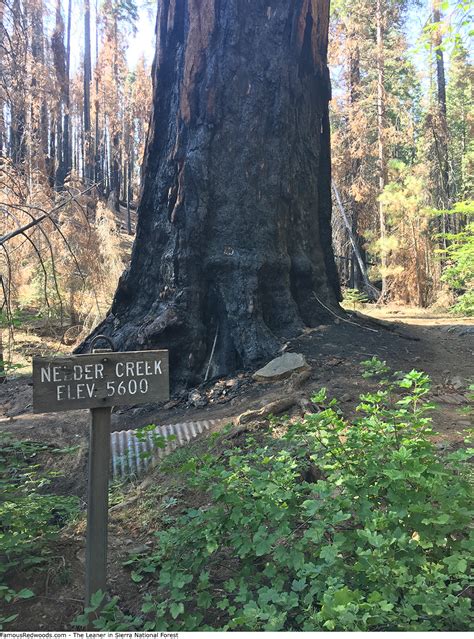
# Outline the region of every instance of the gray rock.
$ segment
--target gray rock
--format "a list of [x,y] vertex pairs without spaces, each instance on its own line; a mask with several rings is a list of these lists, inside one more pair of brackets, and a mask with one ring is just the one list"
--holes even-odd
[[459,375],[454,375],[449,381],[450,384],[454,389],[459,390],[463,388],[464,386],[464,382],[463,378]]
[[253,376],[254,380],[263,382],[280,380],[288,377],[295,372],[306,370],[310,368],[303,355],[298,353],[284,353],[283,355],[271,361],[264,367],[256,372]]
[[189,393],[188,398],[189,403],[193,405],[194,407],[199,408],[204,407],[207,403],[206,399],[197,391],[195,390]]
[[448,404],[461,405],[467,403],[466,398],[462,395],[458,393],[440,393],[437,398],[440,402]]
[[130,549],[127,549],[127,553],[130,555],[139,555],[144,554],[150,551],[150,547],[145,544],[143,544]]

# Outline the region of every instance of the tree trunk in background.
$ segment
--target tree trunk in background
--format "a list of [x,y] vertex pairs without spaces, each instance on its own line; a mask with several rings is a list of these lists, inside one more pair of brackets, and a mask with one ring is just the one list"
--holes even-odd
[[[118,129],[118,123],[115,118],[111,125],[111,129],[110,133],[112,140],[112,144],[110,148],[111,152],[110,187],[114,193],[113,200],[115,203],[115,210],[119,213],[119,208],[121,181],[121,146],[120,142],[121,135]],[[113,42],[113,71],[116,87],[120,86],[119,72],[118,67],[118,54],[120,45],[118,35],[118,18],[116,13],[114,13],[113,28],[112,32]]]
[[71,136],[70,131],[70,91],[69,87],[70,81],[71,36],[71,19],[72,11],[71,0],[68,0],[68,10],[66,44],[66,77],[65,100],[64,99],[65,108],[62,145],[63,149],[64,175],[62,178],[62,182],[64,185],[64,180],[71,170],[72,164]]
[[[382,4],[382,0],[376,0],[376,27],[377,49],[377,117],[378,139],[379,184],[379,193],[383,192],[386,182],[386,163],[384,137],[385,119],[385,72],[384,49],[384,20]],[[387,282],[386,271],[387,267],[386,244],[386,224],[385,213],[382,202],[379,202],[379,217],[381,268],[381,300],[385,300],[387,293]]]
[[[449,209],[451,204],[450,199],[449,153],[448,136],[447,112],[446,93],[446,81],[444,63],[443,45],[441,29],[441,0],[433,0],[433,8],[434,42],[436,65],[437,97],[437,111],[433,131],[439,169],[441,191],[439,194],[439,201],[436,205],[441,209]],[[445,233],[449,230],[450,219],[446,214],[441,217],[441,227],[439,230]],[[443,241],[445,249],[447,243],[445,238]]]
[[[32,104],[32,114],[33,129],[30,133],[32,136],[33,148],[29,148],[33,155],[34,166],[44,175],[45,173],[45,163],[49,152],[48,139],[48,112],[45,92],[45,88],[42,81],[33,73],[31,82]],[[31,51],[34,64],[33,69],[42,69],[45,62],[44,40],[43,17],[43,7],[42,2],[35,2],[31,8]],[[33,115],[37,108],[37,103],[39,106],[38,113]]]
[[56,112],[56,122],[55,131],[56,145],[55,149],[56,163],[56,169],[54,177],[54,182],[55,188],[59,190],[64,186],[65,166],[65,159],[63,153],[63,112],[65,107],[67,87],[66,68],[66,51],[64,43],[64,23],[61,10],[61,0],[56,0],[55,29],[52,36],[51,43],[56,78],[59,88]]
[[145,157],[137,234],[130,267],[121,278],[109,316],[95,331],[112,335],[119,350],[169,348],[171,377],[176,384],[202,382],[216,336],[216,346],[210,366],[211,376],[223,375],[277,355],[283,339],[298,335],[304,327],[330,321],[331,316],[314,296],[330,307],[337,307],[339,288],[331,242],[330,144],[328,114],[330,87],[327,59],[329,0],[275,0],[271,2],[232,0],[163,0],[158,6],[153,109]]
[[[349,116],[351,121],[356,112],[356,106],[360,96],[360,54],[359,45],[356,39],[356,34],[352,31],[349,35],[350,49],[348,57],[348,67],[347,71],[349,88],[349,97],[350,103]],[[350,286],[363,291],[364,285],[364,272],[361,270],[354,247],[349,243],[352,248],[350,255],[351,259],[351,269]],[[359,226],[359,204],[351,191],[350,196],[350,206],[352,214],[352,231],[360,256],[362,256],[362,251],[361,244],[358,232]],[[352,181],[356,182],[358,178],[361,166],[361,160],[359,156],[352,155],[351,160],[351,173]],[[349,125],[351,131],[354,131],[354,124],[350,121]]]
[[13,163],[18,167],[24,164],[26,153],[26,142],[25,138],[26,126],[26,106],[25,102],[26,92],[26,39],[24,35],[26,27],[19,0],[13,0],[12,7],[12,15],[16,28],[12,36],[12,48],[19,54],[15,57],[12,75],[15,85],[12,89],[15,97],[10,106],[10,157]]
[[[3,79],[0,82],[0,159],[2,159],[7,153],[5,122],[4,116],[5,100],[5,89],[3,85]],[[4,54],[4,42],[6,34],[4,23],[4,15],[5,5],[3,1],[0,4],[0,78],[4,79],[4,66],[3,62]]]
[[94,179],[98,186],[100,192],[104,192],[102,165],[101,160],[100,146],[99,114],[100,110],[99,95],[99,71],[97,66],[99,58],[99,15],[98,2],[96,0],[95,5],[95,74],[95,99],[94,103],[95,111],[94,152]]
[[93,177],[93,172],[91,142],[90,96],[90,92],[92,77],[91,52],[90,27],[90,0],[85,0],[84,9],[84,83],[83,106],[84,136],[84,175],[87,181],[91,181]]
[[3,337],[1,329],[0,331],[0,384],[5,383],[7,379],[6,376],[5,369],[5,365],[3,351]]

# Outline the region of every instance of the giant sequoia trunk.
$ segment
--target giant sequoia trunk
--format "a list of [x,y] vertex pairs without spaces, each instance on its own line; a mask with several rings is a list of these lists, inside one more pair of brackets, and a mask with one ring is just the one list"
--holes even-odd
[[210,362],[210,375],[221,375],[275,355],[281,346],[281,339],[299,334],[304,326],[314,326],[329,318],[323,306],[336,306],[339,290],[331,243],[330,145],[328,115],[330,84],[326,59],[329,10],[329,0],[161,0],[158,4],[156,55],[154,65],[154,102],[145,158],[137,234],[131,264],[121,279],[109,316],[96,330],[113,336],[121,349],[147,349],[162,347],[170,349],[171,375],[176,383],[201,381]]

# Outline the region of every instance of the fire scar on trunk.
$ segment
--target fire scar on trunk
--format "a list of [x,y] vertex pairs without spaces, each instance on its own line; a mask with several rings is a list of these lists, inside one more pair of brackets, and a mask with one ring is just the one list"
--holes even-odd
[[191,108],[192,96],[195,84],[195,80],[205,61],[205,51],[208,46],[215,25],[216,9],[215,4],[216,0],[187,0],[188,10],[189,28],[187,33],[185,58],[183,78],[181,86],[181,114],[184,121],[189,122],[191,115]]

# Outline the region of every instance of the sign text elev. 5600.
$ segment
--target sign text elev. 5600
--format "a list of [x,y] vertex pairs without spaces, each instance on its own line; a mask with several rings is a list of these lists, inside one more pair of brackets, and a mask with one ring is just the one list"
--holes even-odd
[[35,412],[61,411],[74,409],[113,406],[127,404],[137,404],[167,399],[169,395],[168,351],[139,351],[141,352],[100,353],[59,358],[33,358],[33,406]]

